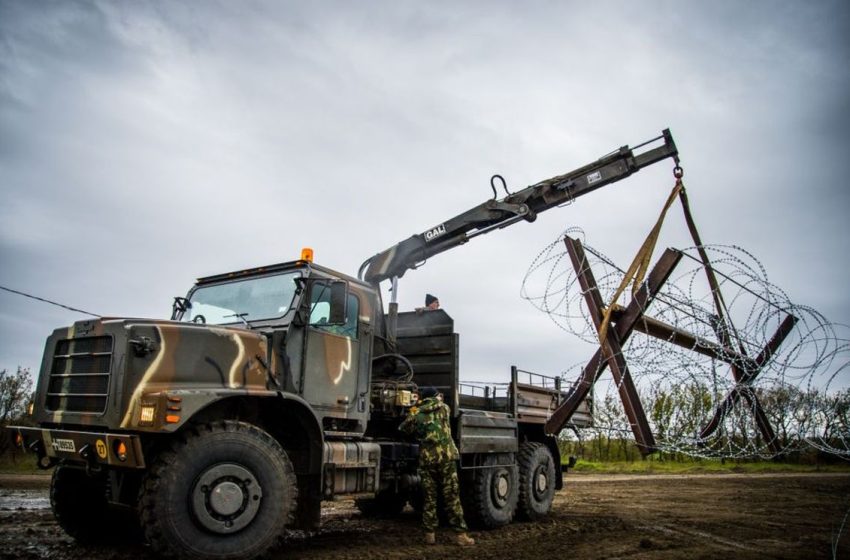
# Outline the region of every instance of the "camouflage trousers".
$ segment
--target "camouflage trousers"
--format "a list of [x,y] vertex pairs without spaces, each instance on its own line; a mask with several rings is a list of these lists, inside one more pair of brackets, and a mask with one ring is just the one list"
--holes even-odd
[[458,532],[466,532],[467,528],[460,499],[458,476],[454,460],[430,464],[420,464],[418,471],[421,481],[423,496],[422,522],[426,532],[434,532],[439,525],[437,512],[438,502],[438,491],[442,495],[445,511],[451,528]]

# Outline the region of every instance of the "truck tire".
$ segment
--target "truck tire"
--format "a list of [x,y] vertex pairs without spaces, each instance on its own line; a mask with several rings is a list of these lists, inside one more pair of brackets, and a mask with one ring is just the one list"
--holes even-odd
[[403,510],[407,502],[407,495],[391,492],[382,492],[377,494],[374,498],[361,498],[355,499],[355,504],[362,514],[369,517],[390,518],[399,516]]
[[140,516],[146,539],[157,554],[184,559],[210,558],[222,560],[254,558],[274,546],[292,517],[297,501],[296,479],[291,462],[281,445],[265,431],[244,422],[224,421],[190,427],[184,438],[176,441],[155,459],[142,484],[139,501]]
[[555,467],[552,455],[546,446],[537,442],[526,442],[521,446],[518,457],[519,471],[519,494],[518,515],[521,519],[530,520],[536,520],[550,513],[555,492]]
[[462,495],[464,499],[464,513],[469,524],[476,528],[492,529],[511,523],[517,507],[519,479],[514,461],[514,454],[491,454],[486,456],[481,466],[486,468],[475,468],[466,478],[466,484],[462,484]]
[[108,480],[105,471],[90,476],[83,469],[57,465],[52,476],[50,490],[50,500],[52,509],[57,522],[67,534],[82,544],[94,544],[124,541],[131,539],[138,540],[138,525],[131,512],[115,510],[109,506],[107,498]]

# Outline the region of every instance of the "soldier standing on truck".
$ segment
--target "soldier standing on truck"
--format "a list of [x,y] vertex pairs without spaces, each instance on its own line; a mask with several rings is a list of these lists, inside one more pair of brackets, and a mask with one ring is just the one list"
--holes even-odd
[[426,311],[431,311],[440,309],[440,304],[439,299],[435,296],[431,294],[426,294],[424,307],[418,307],[414,310],[420,314]]
[[425,302],[427,310],[436,310],[440,308],[440,303],[437,297],[430,294],[426,294]]
[[459,484],[456,466],[459,454],[452,438],[449,423],[450,409],[442,400],[442,396],[432,387],[425,387],[420,392],[420,401],[418,406],[411,409],[410,413],[400,426],[400,430],[413,436],[420,442],[419,463],[419,473],[424,500],[422,512],[422,521],[425,531],[425,544],[435,544],[435,532],[438,525],[437,508],[438,491],[442,493],[449,524],[456,533],[456,543],[463,546],[476,544],[468,535],[459,493]]

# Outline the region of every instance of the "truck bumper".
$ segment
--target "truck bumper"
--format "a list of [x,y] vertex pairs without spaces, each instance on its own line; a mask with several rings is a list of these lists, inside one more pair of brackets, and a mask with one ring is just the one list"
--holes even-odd
[[8,427],[16,434],[16,440],[25,451],[37,453],[39,466],[47,468],[60,461],[81,463],[93,467],[104,465],[128,468],[145,468],[145,463],[140,439],[138,435],[72,431],[12,426]]

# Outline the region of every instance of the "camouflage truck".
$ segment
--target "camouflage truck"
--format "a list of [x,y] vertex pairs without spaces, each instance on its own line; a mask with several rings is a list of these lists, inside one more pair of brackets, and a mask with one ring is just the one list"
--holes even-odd
[[[535,520],[549,512],[555,491],[563,486],[562,462],[554,434],[545,433],[544,422],[569,394],[558,379],[512,369],[507,384],[459,382],[459,336],[445,311],[398,312],[398,278],[430,256],[464,243],[475,235],[512,224],[622,178],[647,165],[678,154],[668,130],[663,131],[662,145],[637,154],[626,146],[589,165],[506,196],[486,202],[366,260],[357,278],[315,264],[309,249],[296,261],[201,278],[184,297],[175,298],[171,319],[97,318],[58,329],[47,339],[32,416],[35,427],[15,427],[20,445],[37,454],[40,467],[54,468],[49,499],[61,528],[80,542],[97,542],[140,531],[156,553],[183,558],[252,558],[271,548],[288,527],[315,528],[320,522],[321,502],[351,495],[365,514],[395,515],[409,504],[420,507],[416,441],[407,441],[397,429],[424,385],[439,388],[452,411],[452,429],[460,454],[461,491],[469,524],[489,529],[509,523],[516,517]],[[592,413],[589,403],[570,419],[573,426],[588,425]],[[392,299],[385,313],[381,290],[383,280],[392,281]]]

